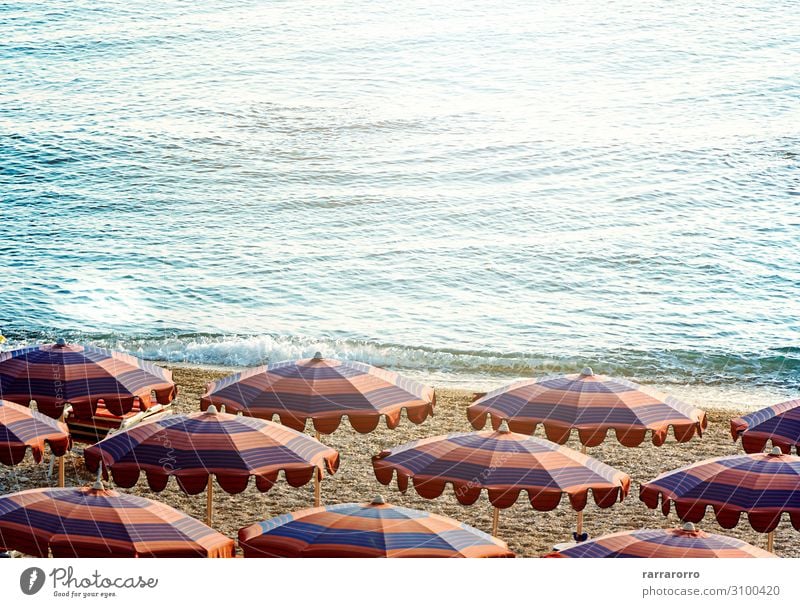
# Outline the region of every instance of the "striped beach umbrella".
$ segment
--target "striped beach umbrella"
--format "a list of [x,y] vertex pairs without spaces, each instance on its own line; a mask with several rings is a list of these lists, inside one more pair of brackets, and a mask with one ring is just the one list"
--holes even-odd
[[176,389],[169,371],[130,355],[91,346],[67,344],[63,339],[53,344],[32,346],[0,353],[0,398],[26,404],[31,400],[36,400],[41,412],[53,418],[60,418],[67,404],[72,405],[74,416],[79,419],[91,419],[97,408],[97,401],[102,399],[110,412],[120,416],[131,411],[137,399],[144,409],[156,403],[168,404],[175,398]]
[[568,496],[572,508],[581,512],[586,506],[590,489],[597,506],[606,509],[628,494],[630,483],[628,475],[586,455],[543,439],[510,432],[504,423],[498,431],[488,432],[459,433],[413,441],[380,453],[371,460],[378,482],[388,486],[396,472],[398,488],[405,493],[410,478],[417,493],[427,499],[434,499],[442,494],[447,484],[451,484],[458,501],[465,505],[473,504],[485,489],[494,508],[493,535],[497,533],[499,509],[511,507],[525,489],[531,506],[538,511],[548,511],[557,508],[564,494]]
[[143,470],[151,490],[160,491],[165,488],[170,476],[174,476],[183,491],[191,495],[207,490],[207,524],[211,522],[213,499],[212,475],[224,491],[233,494],[243,492],[253,476],[259,491],[266,492],[274,485],[281,470],[290,486],[299,487],[327,472],[333,474],[338,469],[339,455],[337,451],[298,431],[266,420],[218,412],[212,405],[206,412],[168,416],[115,433],[85,450],[84,455],[87,468],[96,472],[101,465],[112,474],[116,484],[126,488],[134,486]]
[[561,551],[548,554],[547,557],[573,558],[775,558],[774,554],[735,538],[704,532],[695,528],[692,523],[686,523],[682,528],[662,529],[643,529],[613,533],[580,543]]
[[241,411],[247,415],[271,420],[276,414],[284,425],[302,431],[310,418],[317,433],[331,434],[337,429],[343,416],[347,417],[353,428],[362,433],[370,432],[376,428],[383,415],[390,430],[396,428],[400,422],[402,409],[412,423],[421,424],[433,411],[435,399],[433,389],[389,371],[361,363],[323,358],[319,352],[311,359],[281,362],[248,370],[209,384],[201,400],[201,408],[224,405],[228,411]]
[[78,488],[49,488],[28,490],[0,497],[0,550],[14,550],[37,557],[47,557],[49,552],[58,557],[232,557],[235,549],[233,541],[196,520],[162,503],[136,496],[123,494],[102,487],[101,482],[94,485]]
[[573,429],[578,431],[580,443],[588,447],[597,446],[604,441],[609,430],[613,429],[619,442],[626,446],[635,447],[642,443],[650,431],[653,444],[659,446],[664,443],[671,425],[675,439],[681,442],[689,441],[696,433],[699,437],[708,424],[705,412],[670,397],[651,395],[635,383],[594,374],[590,368],[586,368],[579,374],[521,381],[489,393],[475,401],[467,410],[469,421],[475,429],[483,429],[488,414],[495,429],[505,419],[513,432],[533,434],[539,424],[543,425],[547,438],[560,444],[567,442]]
[[726,530],[735,527],[743,513],[747,515],[750,524],[756,531],[769,534],[768,544],[771,551],[775,530],[783,513],[788,513],[795,529],[800,530],[800,457],[783,454],[777,448],[771,453],[746,454],[708,459],[664,474],[640,486],[640,499],[651,509],[657,508],[660,500],[663,514],[668,515],[672,503],[680,520],[696,523],[704,518],[707,507],[711,506],[718,523]]
[[379,495],[369,504],[350,503],[307,509],[287,514],[243,528],[239,531],[239,545],[245,556],[266,558],[277,557],[390,557],[394,558],[415,557],[464,557],[477,558],[514,556],[504,542],[456,520],[427,512],[386,504]]
[[[29,448],[37,464],[41,461],[47,443],[53,455],[60,458],[64,456],[71,447],[71,439],[66,425],[42,414],[34,409],[6,401],[0,399],[0,462],[8,466],[20,464]],[[59,487],[64,485],[63,467],[59,466]]]
[[771,406],[750,414],[731,419],[731,432],[734,442],[741,436],[742,446],[747,453],[757,453],[763,451],[770,440],[774,447],[780,448],[782,452],[787,454],[791,452],[792,447],[800,455],[800,398]]

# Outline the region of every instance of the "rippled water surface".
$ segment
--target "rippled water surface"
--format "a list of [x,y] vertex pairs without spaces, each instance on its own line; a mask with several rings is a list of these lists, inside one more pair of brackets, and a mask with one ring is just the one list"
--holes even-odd
[[150,358],[231,365],[302,356],[317,350],[403,369],[469,376],[506,376],[567,369],[589,362],[604,371],[661,380],[710,383],[737,380],[797,387],[800,371],[800,6],[795,1],[692,2],[539,2],[374,3],[370,2],[102,2],[0,3],[0,196],[0,327],[12,346],[58,335],[126,348]]

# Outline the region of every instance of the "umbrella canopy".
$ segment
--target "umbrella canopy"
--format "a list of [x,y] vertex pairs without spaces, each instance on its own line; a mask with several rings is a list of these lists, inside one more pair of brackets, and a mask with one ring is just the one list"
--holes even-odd
[[422,511],[387,504],[379,497],[366,504],[349,503],[302,510],[243,528],[239,531],[239,545],[247,557],[514,557],[504,542],[456,520]]
[[573,558],[775,558],[774,554],[737,539],[721,535],[708,533],[695,529],[693,524],[687,523],[683,528],[663,529],[644,529],[614,533],[580,543],[561,551],[548,554],[547,557]]
[[709,459],[663,474],[640,487],[640,498],[650,509],[656,509],[660,498],[664,515],[668,515],[672,502],[681,520],[696,523],[703,519],[708,506],[712,507],[717,520],[723,528],[729,529],[737,526],[741,513],[746,513],[752,528],[763,533],[772,532],[777,526],[783,512],[788,513],[795,529],[800,530],[800,457],[784,454],[779,453],[739,455]]
[[257,488],[264,493],[273,486],[282,470],[290,485],[298,487],[309,482],[316,471],[334,473],[338,469],[339,453],[306,435],[281,425],[260,419],[217,412],[212,406],[205,412],[170,416],[144,423],[114,434],[86,449],[84,454],[86,466],[96,472],[101,464],[110,471],[117,485],[131,488],[138,480],[141,471],[145,472],[150,488],[155,491],[164,490],[170,476],[175,476],[181,489],[189,494],[197,494],[205,489],[212,474],[227,493],[239,493],[247,487],[251,476],[255,477]]
[[247,415],[271,420],[277,414],[282,424],[298,430],[303,430],[308,419],[312,420],[315,428],[319,433],[329,434],[337,430],[343,416],[347,416],[353,428],[362,433],[370,432],[377,427],[381,416],[385,416],[387,425],[391,430],[399,424],[403,408],[409,420],[417,424],[422,423],[433,411],[435,399],[433,389],[394,373],[365,364],[323,358],[318,352],[314,358],[276,363],[242,372],[210,384],[201,401],[201,408],[224,405],[228,411],[242,411]]
[[533,435],[538,424],[543,424],[547,438],[560,444],[566,443],[573,428],[578,431],[580,442],[586,446],[597,446],[605,440],[608,430],[614,429],[618,441],[626,446],[634,447],[642,443],[648,432],[652,432],[652,443],[659,446],[665,442],[670,425],[677,440],[683,442],[690,440],[696,434],[701,435],[707,424],[706,413],[673,398],[649,395],[637,384],[624,380],[595,375],[589,367],[578,374],[521,381],[488,393],[468,407],[467,414],[470,422],[475,429],[483,429],[488,414],[495,429],[505,419],[513,431]]
[[16,550],[36,557],[47,557],[49,549],[55,557],[232,557],[234,553],[233,541],[194,519],[164,504],[141,497],[123,494],[102,488],[100,482],[91,487],[33,489],[0,497],[0,550]]
[[101,348],[68,344],[61,340],[54,344],[33,346],[0,353],[0,398],[22,403],[36,400],[41,412],[53,418],[60,418],[67,403],[72,404],[74,417],[86,420],[94,415],[98,400],[103,399],[108,410],[117,415],[123,415],[133,408],[135,399],[139,399],[144,408],[151,406],[153,392],[158,403],[167,404],[175,398],[176,389],[169,371],[129,355]]
[[57,456],[63,456],[69,449],[71,445],[70,436],[66,425],[29,408],[0,399],[0,463],[11,466],[16,465],[22,461],[29,447],[36,463],[41,461],[45,448],[45,443],[49,445],[52,453]]
[[508,508],[516,502],[521,491],[526,490],[531,504],[536,510],[545,511],[556,508],[564,494],[568,496],[572,507],[579,511],[585,508],[590,489],[598,506],[606,509],[627,495],[630,485],[630,476],[588,456],[546,440],[502,430],[494,432],[458,433],[415,441],[382,452],[373,458],[373,468],[378,481],[387,486],[396,471],[398,488],[405,492],[410,477],[418,494],[430,500],[441,495],[448,483],[452,484],[458,501],[466,505],[474,503],[485,488],[491,504],[497,508]]
[[768,407],[747,415],[731,419],[731,432],[734,442],[741,436],[742,446],[747,453],[756,453],[764,451],[767,442],[771,441],[773,446],[780,448],[783,453],[790,453],[793,446],[800,455],[800,399],[785,402]]

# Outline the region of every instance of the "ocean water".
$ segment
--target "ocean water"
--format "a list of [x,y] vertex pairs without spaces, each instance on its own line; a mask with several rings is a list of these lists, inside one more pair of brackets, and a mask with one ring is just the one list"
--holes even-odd
[[600,371],[664,384],[766,386],[792,393],[800,379],[800,3],[775,0],[740,2],[491,2],[167,2],[73,0],[0,3],[0,326],[6,349],[57,336],[118,347],[155,360],[234,366],[313,354],[357,359],[447,381],[493,381],[591,366]]

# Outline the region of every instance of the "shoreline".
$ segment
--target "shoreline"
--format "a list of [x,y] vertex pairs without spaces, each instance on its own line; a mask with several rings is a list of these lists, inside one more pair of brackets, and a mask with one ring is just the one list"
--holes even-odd
[[[485,493],[472,506],[463,506],[456,501],[451,486],[436,500],[423,500],[411,488],[403,495],[394,484],[385,487],[376,481],[370,458],[384,449],[413,440],[449,433],[473,431],[464,412],[471,401],[471,392],[437,387],[437,404],[434,416],[420,425],[413,425],[404,415],[398,428],[389,431],[382,421],[372,433],[361,435],[354,431],[345,420],[333,435],[324,435],[321,440],[341,453],[341,467],[336,474],[325,478],[322,483],[322,503],[367,502],[380,493],[391,503],[448,516],[487,532],[491,530],[492,510]],[[680,524],[673,510],[668,518],[648,508],[638,499],[638,485],[664,472],[707,458],[743,453],[740,443],[731,441],[728,421],[743,409],[708,407],[709,427],[702,437],[683,444],[676,443],[671,434],[663,446],[655,447],[648,440],[636,448],[625,448],[610,436],[602,445],[589,449],[589,455],[630,475],[633,481],[630,494],[623,502],[603,511],[591,502],[585,513],[585,529],[591,537],[628,529],[670,527]],[[499,535],[519,557],[536,557],[549,552],[556,543],[568,541],[575,526],[576,515],[565,498],[555,510],[548,512],[533,511],[524,492],[515,505],[500,514]],[[280,477],[274,487],[265,494],[258,493],[252,480],[245,491],[234,496],[215,490],[215,529],[236,540],[238,528],[282,514],[313,506],[313,485],[293,489]],[[197,411],[205,384],[226,375],[226,371],[169,365],[180,388],[175,411],[186,413]],[[151,492],[142,475],[138,484],[125,491],[167,503],[200,520],[205,518],[205,496],[185,496],[172,478],[162,493]],[[47,485],[47,458],[38,466],[29,455],[17,468],[0,468],[0,494]],[[766,536],[751,530],[744,516],[737,528],[722,530],[712,516],[707,515],[697,526],[706,531],[735,537],[761,547],[766,546]],[[788,519],[784,518],[776,533],[775,547],[778,555],[800,557],[800,545]],[[93,477],[84,469],[81,455],[74,454],[67,458],[67,486],[90,483]],[[568,447],[580,448],[574,432]],[[314,435],[309,423],[305,432]]]

